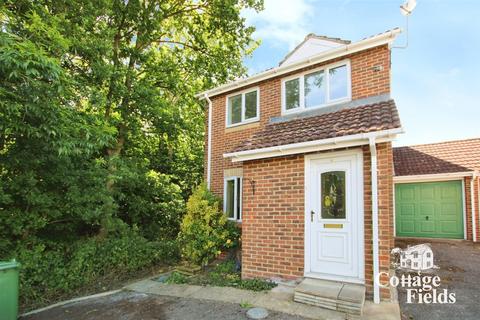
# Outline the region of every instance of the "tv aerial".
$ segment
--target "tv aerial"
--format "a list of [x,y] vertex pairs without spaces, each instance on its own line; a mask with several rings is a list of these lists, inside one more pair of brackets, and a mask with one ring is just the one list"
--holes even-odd
[[417,4],[417,0],[407,0],[405,3],[400,6],[400,13],[404,16],[406,17],[406,42],[404,45],[400,46],[393,46],[393,48],[404,49],[408,47],[409,23],[408,25],[409,20],[409,16],[411,15]]

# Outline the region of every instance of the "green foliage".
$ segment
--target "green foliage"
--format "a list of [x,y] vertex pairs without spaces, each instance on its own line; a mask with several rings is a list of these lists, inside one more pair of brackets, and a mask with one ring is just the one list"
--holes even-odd
[[187,212],[181,224],[181,230],[178,237],[182,251],[182,257],[195,264],[206,265],[221,253],[221,250],[234,247],[238,242],[239,233],[236,226],[232,226],[233,222],[228,220],[225,215],[219,208],[219,200],[207,189],[205,184],[201,184],[194,192],[187,202]]
[[267,280],[255,278],[256,279],[246,279],[242,280],[238,286],[238,288],[255,291],[266,291],[276,287],[276,283]]
[[70,244],[64,244],[55,242],[32,244],[28,248],[22,247],[17,248],[15,255],[22,264],[20,276],[21,297],[23,304],[30,304],[40,301],[46,301],[50,298],[71,292],[80,287],[95,283],[96,278],[108,276],[118,277],[158,264],[177,262],[180,255],[175,241],[150,242],[133,231],[119,236],[100,240],[96,239],[82,239]]
[[196,285],[211,286],[226,286],[255,291],[268,291],[277,285],[273,282],[262,279],[241,279],[240,272],[236,271],[235,265],[235,261],[231,260],[227,260],[218,264],[211,270],[206,271],[205,273],[193,276],[188,278],[178,273],[173,272],[166,282],[180,284],[187,283]]
[[188,278],[184,275],[178,272],[172,272],[172,274],[167,278],[165,282],[171,284],[184,284],[188,282]]
[[[220,0],[86,1],[4,0],[0,9],[0,259],[15,257],[23,264],[21,294],[23,302],[44,299],[56,292],[69,292],[109,272],[129,272],[177,257],[176,246],[169,243],[178,233],[185,209],[185,201],[200,182],[203,172],[204,107],[195,97],[195,93],[245,74],[242,58],[251,53],[257,44],[251,39],[253,28],[247,27],[240,13],[243,8],[261,9],[261,0]],[[212,219],[199,227],[203,239],[193,243],[187,251],[198,260],[207,261],[223,247],[236,245],[238,231],[212,211]],[[186,231],[183,240],[194,236]],[[220,231],[210,231],[218,225]]]
[[241,308],[248,309],[253,307],[253,306],[250,302],[246,301],[243,301],[239,304]]
[[164,239],[172,239],[176,237],[178,233],[181,220],[185,211],[185,206],[180,187],[172,183],[172,179],[170,175],[161,174],[152,170],[145,173],[141,170],[135,169],[130,169],[126,175],[118,183],[119,187],[121,191],[118,195],[118,202],[120,206],[121,218],[130,225],[137,226],[141,232],[146,238],[151,240]]

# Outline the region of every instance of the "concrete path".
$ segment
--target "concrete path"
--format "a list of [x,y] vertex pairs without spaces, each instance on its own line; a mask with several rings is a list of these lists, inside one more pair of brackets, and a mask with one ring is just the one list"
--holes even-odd
[[280,285],[268,292],[256,292],[228,287],[209,287],[181,284],[166,284],[151,280],[143,280],[125,287],[126,290],[143,293],[165,296],[178,297],[192,299],[199,299],[235,303],[247,303],[257,307],[262,307],[270,310],[312,319],[327,319],[336,320],[355,319],[388,320],[400,320],[400,315],[399,308],[397,303],[391,303],[383,302],[377,305],[369,301],[366,301],[362,317],[348,316],[346,314],[299,303],[293,302],[294,286]]

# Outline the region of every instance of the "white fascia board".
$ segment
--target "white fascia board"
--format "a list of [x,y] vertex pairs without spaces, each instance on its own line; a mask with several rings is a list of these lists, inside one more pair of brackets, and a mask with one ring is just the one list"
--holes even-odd
[[436,181],[440,181],[457,180],[466,177],[474,176],[475,172],[473,171],[467,171],[465,172],[457,172],[449,173],[431,174],[419,175],[397,176],[393,176],[393,181],[396,183],[423,182]]
[[395,40],[396,36],[403,31],[399,28],[394,29],[378,35],[364,39],[354,43],[346,45],[323,52],[311,57],[286,65],[279,66],[257,74],[247,78],[234,81],[218,87],[196,94],[195,97],[199,99],[204,99],[206,93],[210,97],[211,97],[230,91],[238,89],[249,85],[255,83],[281,75],[300,69],[350,54],[362,51],[385,44],[390,44]]
[[237,162],[283,156],[295,154],[307,153],[342,148],[352,147],[364,145],[368,145],[370,138],[375,137],[377,142],[377,143],[386,142],[394,140],[397,134],[404,133],[402,128],[393,129],[345,136],[319,140],[283,145],[272,147],[250,150],[223,154],[223,158],[232,158],[232,162]]

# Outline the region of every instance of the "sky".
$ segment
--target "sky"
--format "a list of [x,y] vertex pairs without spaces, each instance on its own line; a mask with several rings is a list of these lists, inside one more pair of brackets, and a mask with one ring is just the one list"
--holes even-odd
[[[417,6],[409,18],[408,47],[404,49],[392,49],[392,81],[391,96],[395,100],[405,132],[397,138],[393,145],[398,146],[480,137],[480,0],[417,0]],[[248,24],[257,27],[253,38],[261,40],[259,48],[244,61],[250,74],[277,66],[286,54],[305,38],[306,34],[313,33],[355,41],[397,27],[403,28],[404,32],[395,40],[395,45],[401,46],[406,43],[406,18],[400,14],[399,7],[404,0],[265,0],[265,10],[258,13],[252,10],[242,12]]]

